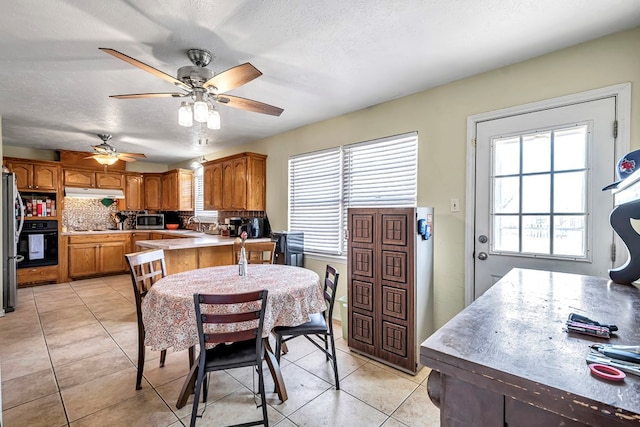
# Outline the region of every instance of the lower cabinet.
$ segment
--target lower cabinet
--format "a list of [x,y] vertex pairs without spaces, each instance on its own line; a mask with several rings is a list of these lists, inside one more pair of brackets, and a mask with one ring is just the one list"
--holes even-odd
[[73,236],[69,238],[68,251],[68,276],[71,278],[77,278],[127,272],[128,270],[125,259],[125,254],[129,252],[129,235],[120,235]]

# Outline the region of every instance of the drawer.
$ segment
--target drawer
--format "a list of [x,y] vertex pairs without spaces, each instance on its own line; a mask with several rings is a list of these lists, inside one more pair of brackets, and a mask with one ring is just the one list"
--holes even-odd
[[126,242],[130,240],[130,233],[124,234],[126,233],[117,234],[101,234],[91,235],[87,234],[79,235],[75,235],[69,236],[69,244],[99,243],[116,242]]
[[19,285],[24,285],[40,283],[56,282],[58,278],[58,265],[52,266],[37,267],[18,269],[17,272],[17,280]]

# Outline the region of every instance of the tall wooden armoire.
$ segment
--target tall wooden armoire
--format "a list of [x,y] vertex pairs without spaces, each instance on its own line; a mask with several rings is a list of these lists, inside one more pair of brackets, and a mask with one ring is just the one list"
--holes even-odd
[[348,344],[351,350],[360,353],[414,375],[418,368],[420,345],[433,331],[433,208],[349,208],[348,214]]

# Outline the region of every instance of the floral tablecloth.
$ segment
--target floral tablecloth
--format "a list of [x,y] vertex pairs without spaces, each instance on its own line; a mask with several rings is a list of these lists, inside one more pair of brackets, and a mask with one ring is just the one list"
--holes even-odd
[[310,270],[294,266],[249,264],[247,276],[238,276],[238,265],[204,268],[170,275],[155,283],[142,302],[142,313],[145,330],[145,344],[155,351],[172,348],[176,351],[184,350],[198,343],[198,338],[193,299],[193,293],[240,293],[263,289],[269,290],[264,323],[265,337],[276,326],[296,326],[310,320],[310,315],[323,311],[326,307],[318,274]]

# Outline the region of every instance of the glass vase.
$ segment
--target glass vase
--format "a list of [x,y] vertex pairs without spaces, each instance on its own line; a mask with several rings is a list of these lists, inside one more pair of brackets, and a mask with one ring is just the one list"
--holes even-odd
[[247,274],[247,261],[244,247],[242,247],[240,251],[240,256],[238,266],[239,264],[239,276],[246,276]]

